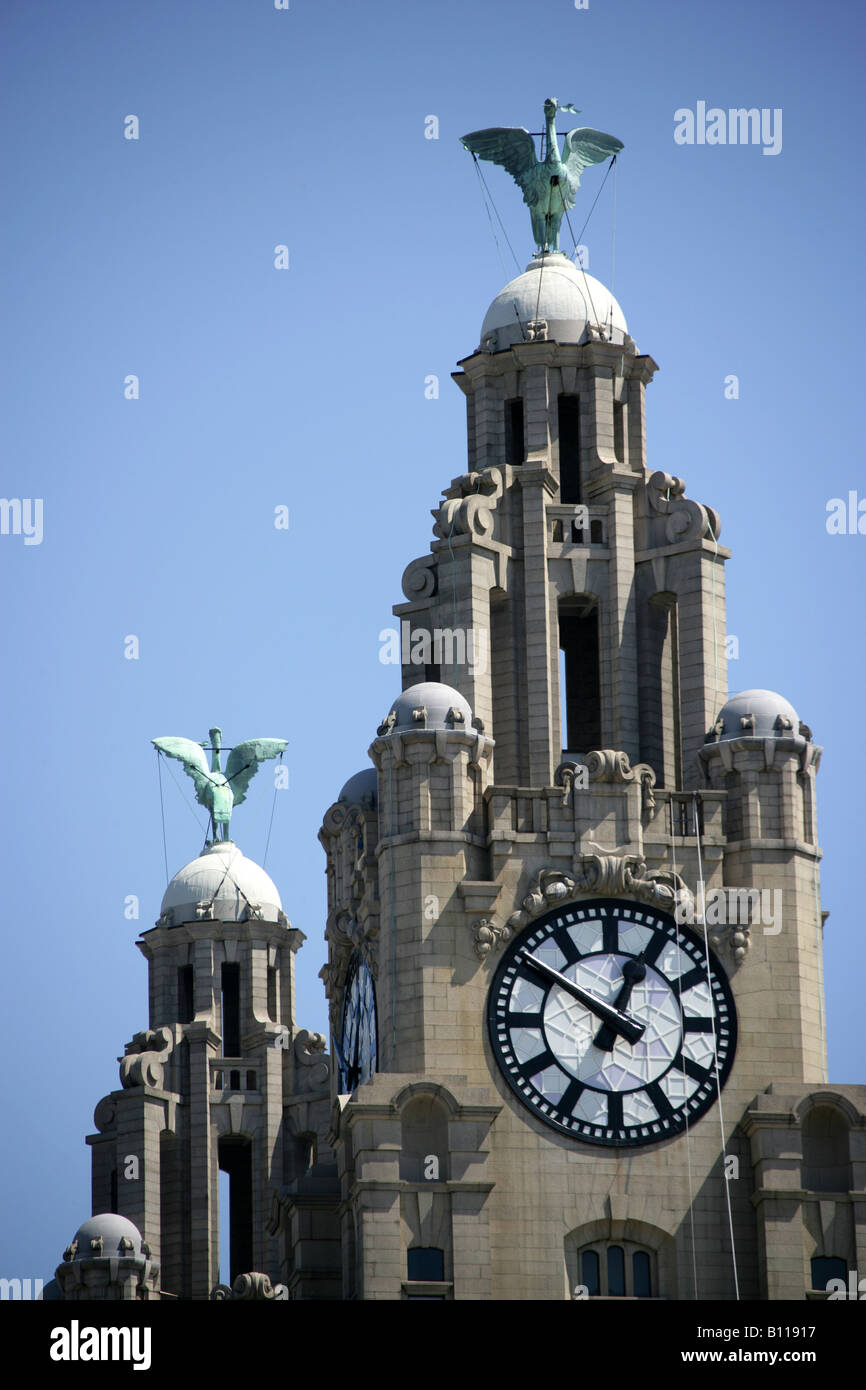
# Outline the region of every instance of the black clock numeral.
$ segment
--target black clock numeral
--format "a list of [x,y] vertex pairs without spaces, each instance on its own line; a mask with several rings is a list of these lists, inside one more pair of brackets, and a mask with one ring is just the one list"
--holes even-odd
[[654,1105],[661,1119],[671,1119],[675,1113],[672,1104],[658,1082],[649,1083],[645,1088],[646,1093]]
[[642,957],[646,965],[653,966],[668,944],[668,938],[660,931],[655,931],[651,940],[642,953]]
[[713,1031],[714,1021],[712,1017],[699,1016],[701,1017],[684,1016],[683,1021],[683,1032],[709,1032]]
[[558,1107],[561,1113],[567,1116],[571,1116],[575,1106],[586,1088],[584,1083],[575,1078],[570,1081],[560,1100]]
[[557,1065],[557,1060],[550,1048],[545,1048],[545,1050],[523,1064],[519,1064],[518,1069],[525,1080],[529,1080],[540,1071],[552,1065]]
[[622,1095],[612,1091],[608,1096],[608,1127],[612,1129],[622,1129],[623,1125],[623,1099]]
[[691,1059],[683,1056],[682,1052],[679,1052],[671,1065],[676,1067],[686,1075],[692,1079],[700,1083],[706,1081],[711,1073],[710,1070],[695,1062]]
[[706,983],[706,973],[703,967],[699,966],[695,966],[694,968],[681,977],[676,982],[676,988],[679,993],[685,992],[697,985],[702,983]]
[[619,949],[619,922],[614,918],[605,918],[602,925],[602,929],[603,951],[607,953],[616,953]]
[[509,1012],[506,1016],[506,1024],[509,1028],[518,1027],[525,1027],[537,1029],[542,1028],[543,1018],[542,1012]]
[[552,933],[553,939],[565,958],[566,965],[574,964],[580,958],[580,954],[572,938],[565,927],[559,927]]

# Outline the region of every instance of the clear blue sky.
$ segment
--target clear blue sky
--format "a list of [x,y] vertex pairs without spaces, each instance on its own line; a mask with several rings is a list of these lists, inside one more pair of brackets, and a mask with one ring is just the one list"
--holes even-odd
[[[863,997],[861,740],[865,536],[826,534],[827,499],[866,494],[859,371],[864,282],[862,177],[856,151],[863,127],[864,7],[797,0],[594,0],[581,12],[568,0],[361,4],[258,0],[151,0],[147,5],[11,0],[3,8],[3,495],[44,500],[42,544],[1,535],[5,721],[2,1229],[0,1275],[49,1277],[90,1204],[88,1133],[95,1103],[118,1084],[116,1056],[147,1019],[145,964],[133,942],[157,917],[165,876],[153,735],[287,736],[291,787],[279,796],[268,862],[291,921],[308,935],[298,961],[298,1023],[324,1032],[324,858],[315,838],[323,812],[358,768],[400,681],[377,657],[405,564],[427,551],[439,491],[465,468],[464,403],[448,372],[477,346],[483,313],[505,279],[461,133],[497,123],[538,129],[546,94],[582,108],[581,121],[617,135],[615,290],[639,346],[662,366],[648,394],[649,464],[686,478],[689,495],[717,507],[728,547],[728,629],[740,642],[729,685],[781,690],[827,749],[819,778],[831,1079],[866,1078]],[[782,109],[782,150],[674,143],[675,110],[706,106]],[[197,854],[202,835],[172,782],[165,790],[169,872]],[[531,255],[528,215],[505,173],[488,166],[487,179],[522,267]],[[609,179],[585,236],[592,274],[610,284],[614,189]],[[244,851],[262,860],[270,810],[269,792],[241,807],[234,832]],[[589,170],[574,216],[576,232],[604,176]],[[276,506],[290,507],[289,532],[273,528]],[[123,399],[128,374],[140,377],[140,400]],[[285,243],[291,268],[274,269],[274,246]],[[123,917],[128,894],[140,899],[140,921]],[[140,118],[139,140],[123,139],[128,114]],[[739,377],[739,400],[724,399],[727,375]],[[124,659],[126,636],[139,638],[139,660]],[[428,375],[440,377],[439,399],[424,398]],[[439,140],[424,139],[427,116],[439,118]]]

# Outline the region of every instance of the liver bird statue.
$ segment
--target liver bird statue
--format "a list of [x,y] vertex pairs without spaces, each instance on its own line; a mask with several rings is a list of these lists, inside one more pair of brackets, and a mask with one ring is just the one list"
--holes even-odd
[[[162,737],[151,740],[158,750],[180,761],[195,785],[197,801],[208,810],[215,840],[229,840],[229,826],[233,808],[244,801],[248,787],[260,764],[283,753],[288,741],[277,739],[252,739],[236,745],[230,750],[225,772],[221,771],[220,759],[222,731],[217,727],[210,729],[210,745],[196,742],[180,737]],[[213,753],[209,767],[205,751],[210,747]]]
[[573,106],[548,98],[544,104],[546,128],[543,138],[541,160],[536,155],[533,137],[525,128],[490,128],[463,136],[461,142],[472,154],[503,166],[520,186],[531,216],[533,233],[538,251],[558,251],[560,226],[563,214],[574,206],[581,175],[585,168],[617,154],[624,147],[618,139],[590,128],[576,128],[565,135],[564,149],[561,154],[555,124],[557,109],[580,114]]

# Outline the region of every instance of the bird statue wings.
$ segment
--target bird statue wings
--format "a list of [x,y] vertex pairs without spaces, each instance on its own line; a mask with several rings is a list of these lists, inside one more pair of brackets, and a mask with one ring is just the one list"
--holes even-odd
[[563,215],[574,206],[581,175],[588,166],[616,156],[624,145],[616,138],[591,128],[575,128],[565,136],[562,155],[555,126],[557,109],[578,113],[575,108],[550,98],[544,104],[546,127],[543,159],[537,158],[533,136],[524,128],[493,128],[474,132],[462,137],[461,142],[474,156],[502,165],[522,189],[524,201],[530,209],[534,237],[538,252],[558,251],[560,226]]
[[227,840],[232,809],[245,800],[247,789],[258,768],[263,762],[282,755],[288,741],[277,739],[255,739],[242,742],[230,750],[225,773],[220,766],[221,730],[213,727],[210,731],[212,758],[209,767],[205,751],[208,746],[182,737],[162,737],[151,740],[158,750],[180,761],[195,785],[196,800],[209,811],[215,839]]

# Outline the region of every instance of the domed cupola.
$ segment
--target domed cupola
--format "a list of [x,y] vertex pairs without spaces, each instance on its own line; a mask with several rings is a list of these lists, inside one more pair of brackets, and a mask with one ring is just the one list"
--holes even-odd
[[721,710],[715,724],[707,736],[708,743],[747,738],[787,738],[804,736],[811,742],[811,732],[800,720],[795,708],[777,692],[761,689],[750,689],[731,696]]
[[375,768],[369,767],[363,769],[348,779],[342,788],[337,799],[337,803],[352,806],[356,805],[366,809],[374,810],[377,806],[378,792],[378,778]]
[[594,339],[623,346],[628,335],[626,320],[618,302],[605,286],[562,253],[536,254],[522,274],[511,281],[497,294],[487,311],[481,328],[481,351],[501,352],[515,345],[541,337],[560,344],[582,344]]
[[381,736],[394,732],[419,731],[450,731],[473,732],[473,715],[468,701],[454,688],[438,682],[422,682],[409,687],[398,696],[377,732]]
[[279,893],[268,874],[253,861],[245,857],[232,841],[217,841],[208,847],[203,854],[180,869],[170,881],[162,899],[160,925],[173,927],[210,919],[226,922],[240,922],[253,918],[270,922],[286,922]]

